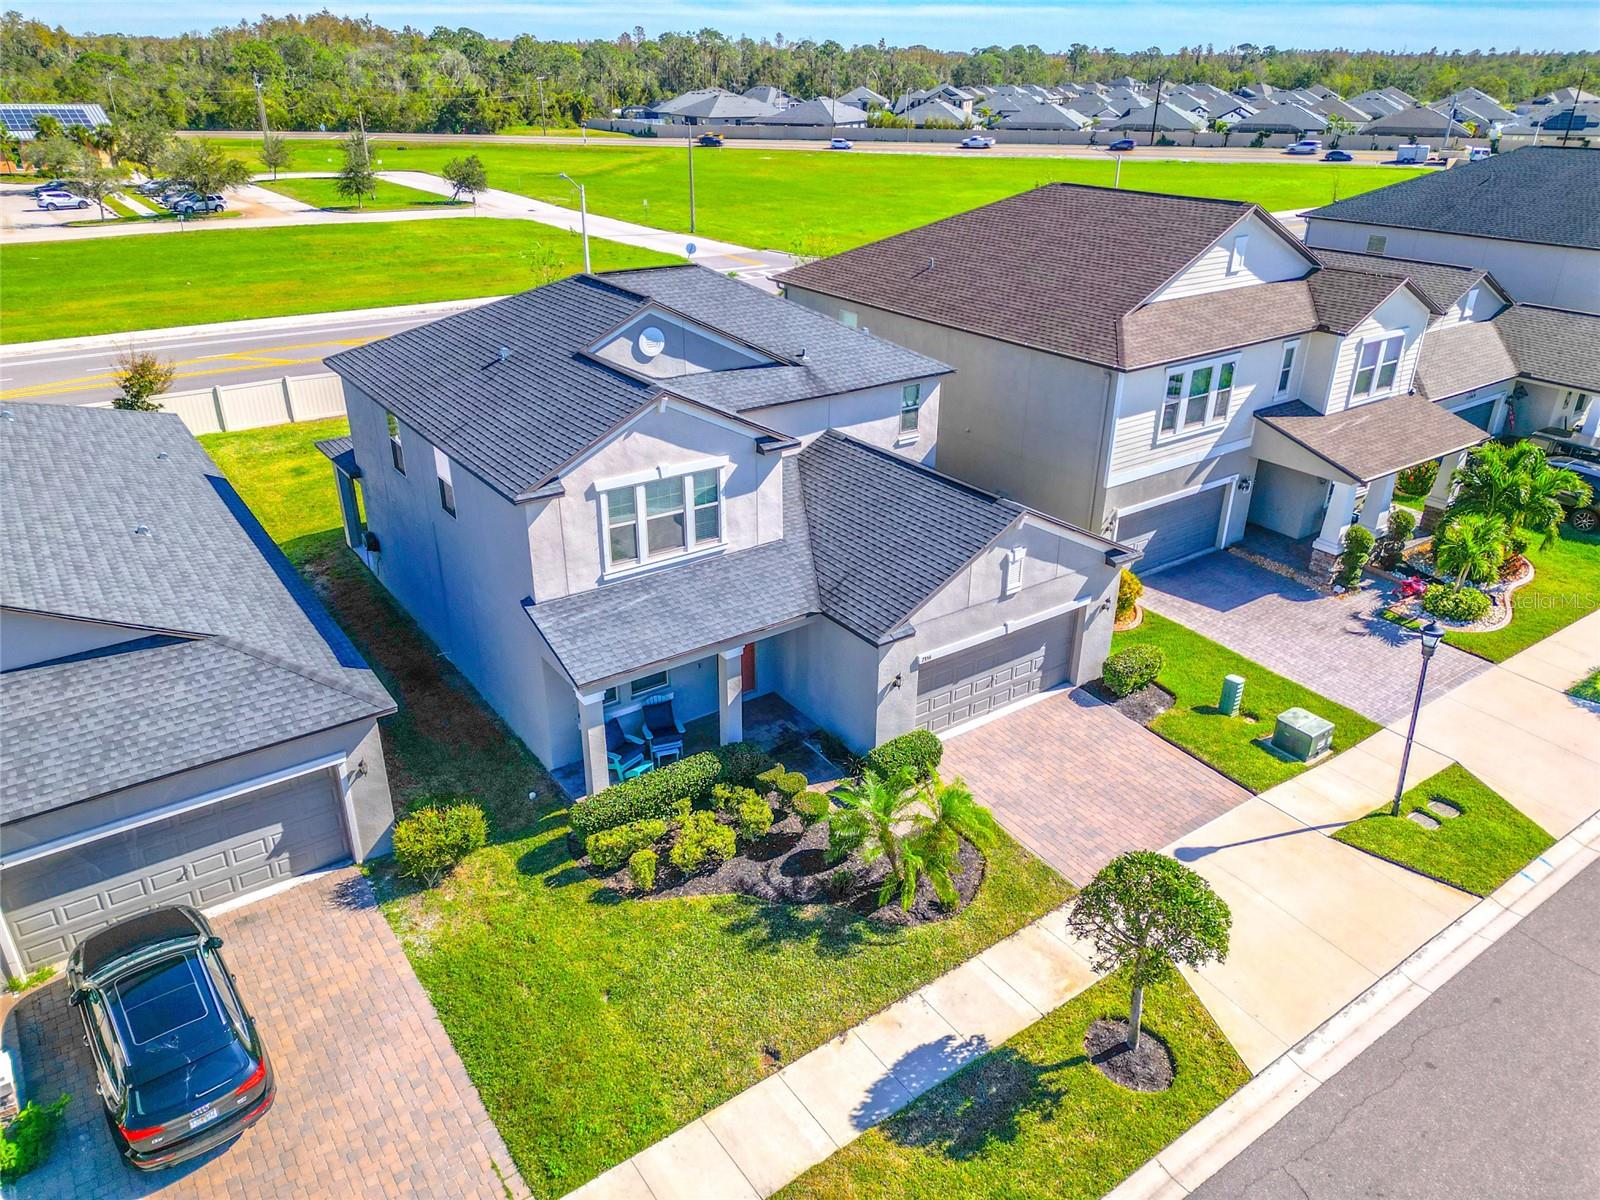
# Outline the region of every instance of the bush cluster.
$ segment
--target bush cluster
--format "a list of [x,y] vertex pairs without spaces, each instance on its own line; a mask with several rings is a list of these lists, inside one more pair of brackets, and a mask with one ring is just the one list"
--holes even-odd
[[462,797],[432,797],[397,823],[393,833],[394,856],[402,874],[419,880],[428,886],[435,886],[457,863],[486,843],[488,831],[486,819],[480,806]]
[[1151,644],[1141,643],[1128,647],[1109,656],[1103,665],[1103,682],[1108,691],[1119,698],[1124,697],[1153,682],[1158,676],[1164,665],[1164,654],[1160,647]]
[[740,802],[734,813],[738,838],[745,842],[755,841],[766,835],[773,823],[774,815],[766,800],[752,793]]
[[804,774],[800,772],[787,770],[782,764],[778,764],[759,776],[757,782],[768,791],[775,792],[786,801],[790,801],[795,796],[806,789],[808,782]]
[[70,1100],[70,1095],[64,1094],[46,1107],[30,1100],[5,1128],[0,1141],[0,1182],[11,1183],[35,1169],[46,1160],[56,1139],[63,1113]]
[[1376,539],[1370,530],[1360,525],[1353,525],[1345,532],[1344,547],[1339,557],[1339,569],[1335,578],[1337,583],[1345,588],[1353,587],[1360,582],[1362,570],[1371,555]]
[[889,740],[869,752],[862,760],[863,770],[870,770],[887,778],[904,769],[910,769],[918,781],[932,778],[942,758],[943,744],[934,733],[924,730],[915,730]]
[[632,822],[590,835],[585,842],[585,849],[593,865],[603,871],[614,870],[630,859],[635,852],[649,847],[666,834],[668,827],[667,820],[652,818]]
[[1425,495],[1431,491],[1437,479],[1440,464],[1436,459],[1399,471],[1396,478],[1398,490],[1410,496]]
[[733,856],[737,845],[734,830],[717,822],[714,814],[706,811],[692,812],[679,828],[676,839],[668,854],[670,864],[684,874],[692,874],[707,864],[721,862]]
[[610,787],[575,804],[570,813],[570,828],[583,839],[597,832],[642,819],[668,817],[682,799],[692,803],[706,796],[723,770],[723,764],[714,753],[697,754]]
[[1424,610],[1434,615],[1461,622],[1468,623],[1482,619],[1488,612],[1491,606],[1491,598],[1487,593],[1470,587],[1453,590],[1448,585],[1434,584],[1426,588],[1420,602]]
[[1131,618],[1144,589],[1142,582],[1131,570],[1123,569],[1120,575],[1119,587],[1115,610],[1115,620],[1121,622]]
[[831,808],[831,802],[825,794],[812,791],[803,791],[792,797],[791,806],[793,810],[801,819],[804,824],[808,826],[826,818]]
[[1397,507],[1390,512],[1385,536],[1378,540],[1373,550],[1372,561],[1378,566],[1386,570],[1393,570],[1400,563],[1406,544],[1414,532],[1417,522],[1416,514],[1408,509]]
[[737,786],[754,787],[758,777],[772,765],[772,758],[765,750],[751,743],[741,741],[724,745],[712,751],[721,763],[720,782]]
[[635,886],[642,891],[649,891],[653,889],[657,872],[658,856],[654,849],[646,848],[634,852],[628,860],[629,872]]

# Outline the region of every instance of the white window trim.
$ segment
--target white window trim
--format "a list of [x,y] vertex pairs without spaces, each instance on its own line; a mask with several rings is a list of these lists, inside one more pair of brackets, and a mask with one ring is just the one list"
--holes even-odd
[[1248,234],[1241,233],[1234,238],[1229,250],[1229,255],[1226,270],[1226,275],[1232,277],[1241,274],[1245,269],[1245,255],[1249,239]]
[[[1158,445],[1179,442],[1206,432],[1225,428],[1237,413],[1241,384],[1239,370],[1240,354],[1229,354],[1215,358],[1166,367],[1161,373],[1159,398],[1155,414],[1155,439]],[[1190,382],[1195,372],[1212,368],[1211,386],[1206,394],[1205,417],[1199,423],[1187,423],[1186,416],[1190,397],[1189,392]],[[1167,384],[1173,374],[1181,374],[1184,382],[1181,395],[1177,399],[1178,406],[1177,421],[1173,432],[1164,431],[1162,426],[1165,409],[1171,401],[1167,395]],[[1233,367],[1228,414],[1218,419],[1213,414],[1217,390],[1216,383],[1224,366],[1231,363]]]
[[[1275,387],[1274,398],[1281,399],[1290,396],[1294,390],[1294,375],[1300,364],[1299,350],[1303,341],[1297,337],[1284,341]],[[1288,359],[1289,370],[1288,379],[1284,381],[1284,359]]]
[[[1401,368],[1407,351],[1406,335],[1404,331],[1387,330],[1374,337],[1361,338],[1356,344],[1347,399],[1347,407],[1356,402],[1366,403],[1386,398],[1402,390]],[[1383,390],[1377,390],[1377,381],[1383,366],[1382,350],[1374,366],[1373,390],[1363,393],[1356,392],[1357,382],[1362,369],[1361,358],[1367,345],[1383,344],[1397,338],[1401,343],[1395,362],[1395,375],[1389,386]]]
[[[726,545],[726,521],[723,471],[715,465],[706,465],[680,473],[676,466],[670,472],[652,473],[632,483],[623,483],[599,489],[600,543],[603,579],[607,580],[674,563],[702,558],[723,551]],[[683,550],[650,555],[648,549],[648,519],[645,498],[645,486],[652,481],[678,479],[682,481],[684,530],[685,541]],[[635,512],[634,519],[639,558],[618,563],[613,560],[610,540],[609,492],[633,487]],[[694,520],[696,509],[693,498],[693,480],[696,473],[714,470],[716,474],[718,535],[714,540],[697,541]]]
[[[902,385],[901,406],[897,415],[897,445],[909,444],[918,440],[921,436],[920,415],[929,398],[923,391],[923,385],[920,381]],[[916,404],[908,409],[905,405],[906,392],[916,388],[917,397]],[[913,415],[913,426],[907,430],[903,423],[908,412]]]

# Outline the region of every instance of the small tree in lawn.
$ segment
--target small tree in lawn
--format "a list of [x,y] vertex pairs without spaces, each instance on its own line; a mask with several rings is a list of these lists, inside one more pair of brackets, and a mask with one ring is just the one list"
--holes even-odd
[[1498,515],[1474,512],[1456,516],[1435,534],[1433,547],[1434,563],[1439,570],[1454,577],[1452,592],[1459,592],[1464,584],[1471,582],[1487,584],[1495,580],[1508,551],[1508,527],[1504,518]]
[[107,216],[105,200],[120,190],[126,184],[126,174],[120,167],[104,165],[96,155],[85,153],[73,169],[71,183],[80,194],[97,205],[102,222]]
[[376,194],[376,177],[365,138],[358,132],[350,135],[343,141],[344,164],[338,175],[335,188],[340,195],[354,199],[360,210],[364,198]]
[[1169,977],[1175,965],[1199,966],[1227,958],[1232,913],[1201,875],[1167,856],[1147,850],[1123,854],[1102,869],[1075,899],[1069,914],[1069,928],[1092,943],[1094,969],[1106,973],[1127,967],[1130,976],[1131,994],[1127,1044],[1130,1050],[1138,1050],[1144,988]]
[[443,178],[453,186],[452,199],[459,199],[464,192],[476,206],[476,195],[488,188],[486,171],[480,159],[475,154],[462,158],[452,158],[445,163],[442,169]]
[[169,390],[176,368],[149,351],[138,351],[131,347],[116,361],[114,373],[121,392],[112,402],[113,408],[134,411],[159,411],[162,406],[153,399]]
[[865,862],[885,858],[889,871],[877,903],[885,904],[898,893],[903,908],[910,909],[922,864],[921,857],[907,853],[907,843],[927,828],[928,820],[920,811],[920,800],[910,768],[885,775],[869,768],[865,770],[859,783],[839,788],[832,796],[842,807],[829,816],[829,859],[837,863],[850,853],[859,849]]
[[258,156],[263,166],[271,171],[273,180],[277,179],[279,170],[289,165],[291,158],[291,152],[286,138],[276,134],[269,134],[264,139],[262,148]]

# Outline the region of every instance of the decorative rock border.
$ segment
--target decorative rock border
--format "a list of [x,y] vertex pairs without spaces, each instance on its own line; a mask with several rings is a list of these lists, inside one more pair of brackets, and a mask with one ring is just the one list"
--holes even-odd
[[[1536,572],[1531,562],[1523,557],[1523,570],[1514,578],[1501,580],[1484,590],[1499,600],[1480,621],[1469,623],[1458,622],[1426,612],[1421,608],[1420,597],[1402,601],[1397,600],[1389,606],[1391,612],[1400,616],[1420,620],[1434,620],[1448,630],[1469,633],[1489,632],[1505,627],[1514,619],[1513,594],[1532,581]],[[1439,577],[1441,582],[1450,582],[1447,578]]]
[[1136,628],[1143,623],[1144,616],[1144,609],[1142,605],[1135,603],[1133,616],[1126,622],[1114,621],[1113,632],[1125,632]]

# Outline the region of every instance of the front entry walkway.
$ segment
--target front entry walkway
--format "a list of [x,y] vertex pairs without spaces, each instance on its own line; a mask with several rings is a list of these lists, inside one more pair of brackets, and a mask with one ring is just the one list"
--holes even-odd
[[1000,718],[949,737],[939,772],[947,779],[962,777],[1009,833],[1080,887],[1119,853],[1134,849],[1157,849],[1247,800],[1249,793],[1127,717],[1079,689],[1056,692]]
[[[1214,553],[1147,579],[1144,605],[1277,672],[1375,720],[1386,724],[1410,713],[1421,656],[1414,635],[1378,616],[1384,598],[1377,586],[1337,596],[1324,595],[1230,553]],[[1487,662],[1443,644],[1430,665],[1426,699],[1435,699],[1486,670]]]

